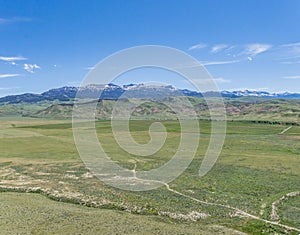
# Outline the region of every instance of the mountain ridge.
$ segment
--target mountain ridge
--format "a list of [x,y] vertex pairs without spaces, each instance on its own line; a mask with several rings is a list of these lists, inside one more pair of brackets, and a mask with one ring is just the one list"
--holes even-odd
[[300,99],[300,93],[291,93],[287,92],[277,93],[272,93],[265,91],[258,91],[246,89],[246,90],[227,91],[225,90],[220,92],[213,91],[209,91],[201,93],[187,89],[177,89],[170,85],[162,86],[150,86],[142,84],[130,84],[121,86],[113,84],[102,85],[96,84],[91,84],[84,87],[67,86],[51,89],[40,94],[28,93],[17,95],[13,95],[5,96],[0,98],[0,103],[5,103],[12,104],[25,102],[32,103],[42,101],[52,101],[56,100],[63,101],[69,101],[76,98],[76,94],[81,98],[98,98],[99,92],[102,92],[100,98],[105,99],[117,99],[122,96],[126,95],[129,97],[141,98],[152,97],[156,98],[157,96],[161,97],[176,96],[204,97],[216,97],[220,95],[225,98],[257,97],[281,99]]

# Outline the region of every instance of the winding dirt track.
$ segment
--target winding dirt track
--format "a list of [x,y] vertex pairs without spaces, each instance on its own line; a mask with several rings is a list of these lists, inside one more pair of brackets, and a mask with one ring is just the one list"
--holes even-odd
[[184,194],[177,191],[171,188],[170,187],[169,185],[164,183],[164,184],[169,191],[189,199],[197,202],[200,203],[208,205],[221,207],[231,209],[237,212],[238,215],[251,218],[257,220],[264,222],[268,224],[276,225],[286,229],[295,231],[300,232],[300,229],[282,224],[278,222],[266,220],[259,217],[246,212],[241,210],[237,208],[226,205],[216,203],[206,202]]
[[[171,188],[169,184],[159,181],[152,180],[148,180],[146,181],[151,181],[159,183],[163,185],[167,188],[167,190],[171,192],[181,196],[197,202],[203,204],[209,205],[212,206],[221,207],[233,210],[234,211],[241,217],[246,217],[260,221],[265,222],[265,223],[275,225],[284,228],[288,230],[296,231],[300,233],[300,229],[279,223],[279,222],[267,220],[251,214],[242,210],[238,208],[233,207],[228,205],[225,205],[217,203],[203,201],[188,195],[182,193]],[[133,174],[133,178],[137,179],[135,180],[145,181],[145,180],[137,178],[136,175],[136,163],[135,166],[133,170],[132,169]]]

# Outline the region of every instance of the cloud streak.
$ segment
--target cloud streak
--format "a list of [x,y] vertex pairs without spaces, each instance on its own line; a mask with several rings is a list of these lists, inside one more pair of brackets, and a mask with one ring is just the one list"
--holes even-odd
[[264,52],[268,51],[272,46],[273,45],[267,44],[262,44],[256,43],[254,44],[250,44],[246,45],[246,48],[242,54],[245,54],[253,57]]
[[218,44],[216,45],[211,48],[211,52],[213,53],[217,53],[229,47],[228,45],[224,44]]
[[295,42],[297,43],[282,44],[281,47],[300,47],[300,42]]
[[231,80],[225,79],[221,77],[219,78],[214,78],[213,80],[218,83],[231,83]]
[[298,61],[283,61],[279,63],[283,64],[300,64],[300,60]]
[[11,18],[0,18],[0,24],[6,24],[20,22],[28,22],[33,20],[31,18],[23,17],[13,17]]
[[231,83],[231,80],[225,79],[221,77],[219,78],[202,78],[197,81],[201,84],[212,84],[212,82],[215,83],[220,83],[218,84],[227,83]]
[[200,43],[195,45],[194,45],[188,48],[188,51],[200,49],[202,49],[208,46],[206,45],[208,44]]
[[0,56],[0,60],[2,61],[9,62],[18,61],[27,60],[27,58],[20,56],[12,57]]
[[214,65],[220,65],[231,64],[241,62],[241,60],[230,60],[228,61],[202,61],[201,64],[205,66]]
[[278,47],[286,53],[284,54],[288,53],[287,54],[291,55],[290,58],[295,58],[299,57],[300,51],[300,42],[294,42],[296,43],[283,44]]
[[20,74],[0,74],[0,78],[7,78],[20,76]]
[[18,89],[21,87],[0,87],[0,90],[11,90]]
[[92,70],[96,67],[95,66],[91,66],[89,67],[85,67],[84,70]]
[[295,75],[297,76],[288,76],[282,77],[285,79],[294,79],[292,80],[300,79],[300,75]]

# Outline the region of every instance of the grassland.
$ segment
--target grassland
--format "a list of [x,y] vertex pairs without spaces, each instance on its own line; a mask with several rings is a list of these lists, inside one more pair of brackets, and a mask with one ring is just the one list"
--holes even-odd
[[[145,192],[133,192],[119,190],[106,185],[90,174],[80,159],[74,144],[70,121],[15,117],[2,117],[0,121],[0,189],[4,192],[0,196],[2,211],[6,204],[10,206],[3,218],[7,221],[13,220],[20,211],[28,212],[25,217],[17,219],[15,225],[4,221],[1,226],[2,231],[16,233],[59,233],[63,228],[65,233],[76,231],[86,234],[104,232],[116,234],[131,233],[168,234],[215,234],[219,233],[234,234],[238,232],[250,234],[298,234],[299,232],[243,215],[231,208],[216,205],[218,204],[237,208],[259,218],[300,229],[299,218],[300,211],[299,196],[293,197],[278,204],[277,208],[279,218],[272,220],[272,204],[287,194],[300,190],[300,156],[300,127],[294,126],[281,135],[280,133],[289,126],[278,124],[274,124],[233,121],[228,122],[227,135],[224,147],[220,157],[213,169],[201,179],[197,174],[209,141],[210,121],[200,121],[201,139],[197,154],[190,166],[182,175],[168,185],[171,189],[182,194],[176,194],[165,187]],[[136,166],[136,170],[148,170],[161,165],[171,158],[177,148],[180,136],[180,127],[177,121],[162,121],[168,131],[168,137],[165,146],[156,154],[145,157],[130,155],[119,147],[114,140],[109,121],[97,121],[96,126],[98,137],[108,155],[125,167],[132,169]],[[148,129],[152,121],[131,121],[131,130],[135,139],[140,143],[149,141]],[[49,212],[37,219],[38,213],[44,209]],[[78,224],[87,224],[79,231]],[[136,226],[126,225],[135,220]],[[43,197],[32,193],[37,193],[48,197],[49,199]],[[49,215],[53,220],[45,222]],[[18,200],[27,202],[17,204]],[[75,206],[70,204],[80,204],[83,206]],[[20,192],[30,192],[27,194],[20,194]],[[33,229],[40,226],[42,230]],[[70,202],[68,204],[56,201]]]
[[161,234],[222,234],[222,230],[229,233],[235,233],[235,231],[228,229],[222,227],[220,232],[220,228],[212,226],[203,226],[189,222],[180,223],[163,217],[156,216],[136,215],[121,211],[114,210],[98,209],[86,207],[65,203],[52,201],[40,195],[35,194],[13,193],[1,193],[0,199],[1,221],[0,219],[1,234],[154,234],[152,233]]

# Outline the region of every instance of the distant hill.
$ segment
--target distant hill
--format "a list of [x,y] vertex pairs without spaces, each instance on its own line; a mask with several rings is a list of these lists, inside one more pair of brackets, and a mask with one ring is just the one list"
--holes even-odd
[[[162,98],[172,96],[178,96],[201,97],[204,95],[207,97],[213,97],[218,95],[218,93],[213,91],[202,93],[185,89],[176,89],[171,86],[146,86],[142,84],[132,84],[120,86],[112,84],[104,85],[93,85],[93,84],[82,88],[74,87],[63,87],[49,90],[40,94],[25,93],[20,95],[11,95],[0,98],[0,103],[14,104],[21,103],[33,103],[43,101],[52,101],[56,100],[61,101],[68,101],[72,100],[77,96],[81,98],[90,98],[94,99],[98,98],[105,99],[117,99],[121,97],[132,98]],[[221,94],[224,97],[230,98],[253,97],[293,99],[300,99],[300,93],[271,93],[264,91],[257,91],[244,90],[240,91],[222,91]],[[102,97],[98,97],[100,92]]]
[[[300,124],[300,100],[294,99],[270,99],[262,98],[258,99],[244,98],[229,98],[225,100],[225,107],[228,121],[233,120],[240,120],[273,123],[285,123],[291,125],[296,125]],[[137,119],[141,118],[152,119],[176,119],[176,114],[167,106],[163,103],[174,102],[182,112],[189,112],[190,107],[186,107],[184,102],[182,102],[182,97],[166,97],[166,98],[154,100],[147,100],[135,109],[131,117]],[[72,118],[73,104],[69,103],[67,104],[54,104],[27,115],[32,117],[47,118]],[[97,107],[95,115],[96,119],[110,119],[116,102],[116,100],[96,100],[94,101],[84,102],[79,105],[83,105],[83,118],[86,111],[91,110],[91,105],[95,105],[96,101]],[[203,98],[192,97],[188,97],[189,101],[193,105],[193,109],[197,114],[200,119],[210,119],[210,116],[207,104]],[[135,99],[122,99],[123,105],[127,105],[131,103],[135,103]]]

